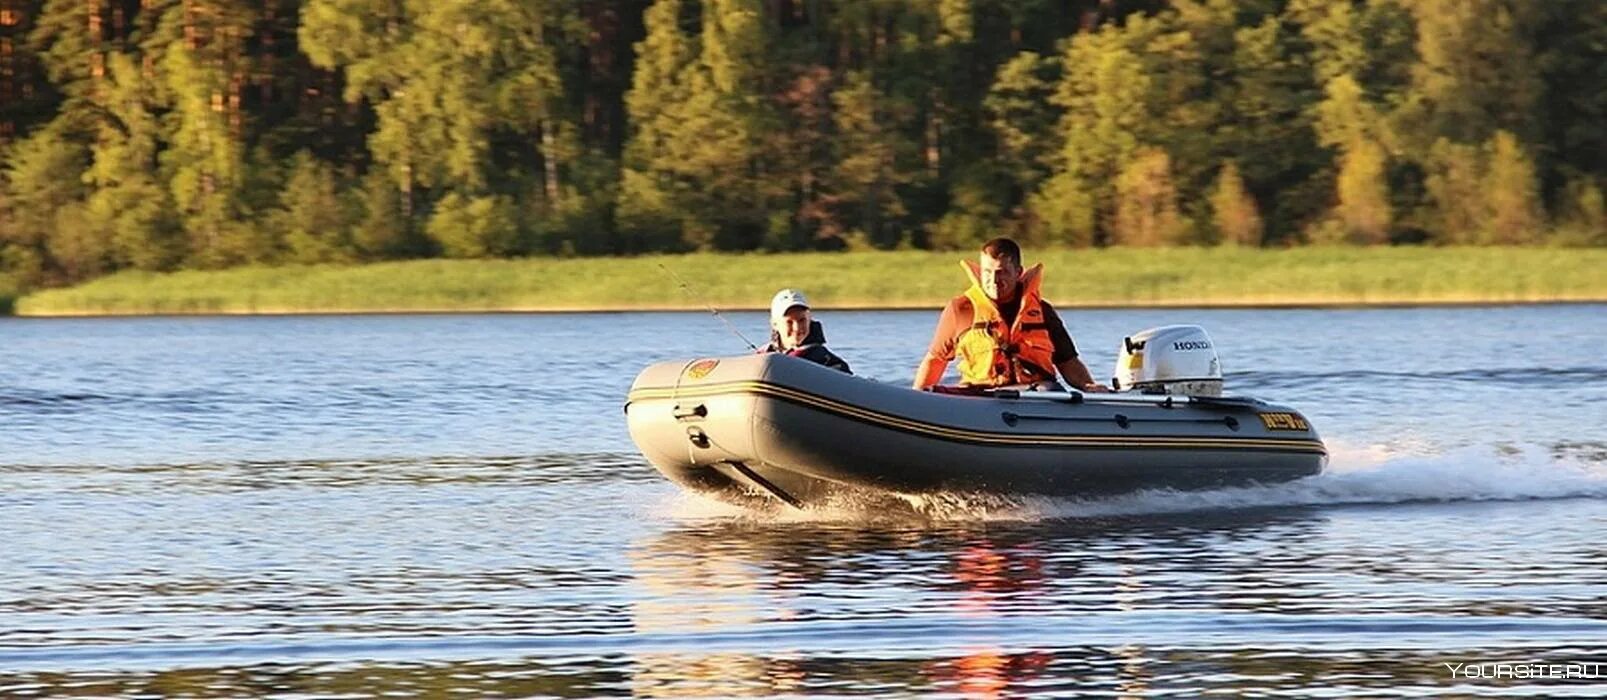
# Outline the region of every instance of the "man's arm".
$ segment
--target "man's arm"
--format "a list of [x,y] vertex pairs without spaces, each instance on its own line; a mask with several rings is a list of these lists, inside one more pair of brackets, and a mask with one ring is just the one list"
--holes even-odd
[[1054,357],[1055,367],[1072,388],[1092,393],[1110,392],[1108,387],[1095,382],[1085,364],[1080,360],[1075,345],[1058,314],[1048,302],[1042,302],[1044,320],[1054,344]]
[[1105,393],[1111,391],[1107,386],[1095,382],[1086,366],[1076,355],[1057,365],[1057,369],[1072,387],[1090,393]]
[[[940,382],[949,363],[954,356],[954,342],[962,311],[959,307],[959,300],[954,300],[945,306],[926,352],[916,370],[913,386],[916,390],[924,390]],[[970,326],[969,313],[963,313],[966,317],[965,325]]]
[[913,388],[923,391],[940,382],[948,365],[949,361],[936,357],[928,353],[923,358],[916,371]]

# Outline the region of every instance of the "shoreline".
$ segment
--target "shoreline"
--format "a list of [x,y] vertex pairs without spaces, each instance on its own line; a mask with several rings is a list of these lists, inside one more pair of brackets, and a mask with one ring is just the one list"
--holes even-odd
[[[529,258],[513,260],[416,260],[347,265],[266,266],[164,273],[124,272],[71,287],[39,290],[16,297],[0,297],[0,313],[22,318],[161,316],[253,316],[374,314],[698,312],[713,308],[734,312],[763,310],[777,288],[802,289],[820,310],[939,310],[968,283],[958,264],[964,253],[919,251],[864,251],[841,253],[736,254],[714,253],[626,258]],[[1028,256],[1028,264],[1045,263],[1044,296],[1061,309],[1186,308],[1366,308],[1576,303],[1607,303],[1607,249],[1511,248],[1329,248],[1277,249],[1201,248],[1113,249],[1045,249]]]
[[[257,309],[253,310],[175,311],[111,313],[98,311],[78,313],[0,314],[0,318],[26,320],[149,318],[255,317],[390,316],[632,314],[709,313],[708,306],[638,306],[490,308],[352,309]],[[1413,300],[1267,302],[1188,301],[1144,303],[1059,303],[1049,300],[1057,310],[1096,310],[1195,309],[1202,310],[1310,310],[1503,307],[1518,306],[1570,306],[1607,304],[1607,297],[1555,299]],[[818,312],[941,311],[945,301],[932,304],[820,304],[813,308]],[[738,306],[717,309],[722,313],[766,313],[768,307]]]

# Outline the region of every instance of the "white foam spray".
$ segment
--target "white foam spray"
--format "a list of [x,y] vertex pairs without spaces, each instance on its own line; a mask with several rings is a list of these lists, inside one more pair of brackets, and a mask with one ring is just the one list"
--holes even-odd
[[1041,518],[1105,516],[1271,507],[1436,502],[1537,500],[1580,497],[1607,498],[1607,464],[1558,455],[1536,447],[1468,447],[1435,454],[1404,454],[1383,446],[1352,447],[1331,445],[1330,468],[1321,475],[1284,484],[1190,492],[1166,490],[1145,491],[1109,499],[1080,501],[1036,498],[1023,505]]
[[[955,493],[904,497],[917,518],[942,522],[975,521],[1033,521],[1049,519],[1090,518],[1277,507],[1472,501],[1503,501],[1572,498],[1607,498],[1607,462],[1595,455],[1561,453],[1539,447],[1477,446],[1432,453],[1423,446],[1349,446],[1330,442],[1330,467],[1321,475],[1283,484],[1198,491],[1148,490],[1104,499],[1006,498]],[[870,512],[850,502],[799,511],[788,507],[759,512],[687,494],[672,502],[669,514],[673,519],[748,519],[785,522],[897,519],[901,514]]]

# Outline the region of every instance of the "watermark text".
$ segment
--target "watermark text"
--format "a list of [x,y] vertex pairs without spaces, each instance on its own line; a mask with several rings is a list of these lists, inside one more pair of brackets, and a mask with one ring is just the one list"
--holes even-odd
[[1533,663],[1490,662],[1486,663],[1443,663],[1453,679],[1553,679],[1557,680],[1576,679],[1607,679],[1607,662]]

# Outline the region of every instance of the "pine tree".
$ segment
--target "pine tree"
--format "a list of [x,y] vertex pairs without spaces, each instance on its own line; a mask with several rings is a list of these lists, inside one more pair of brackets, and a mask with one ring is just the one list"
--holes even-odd
[[1233,112],[1231,81],[1236,50],[1236,20],[1241,12],[1250,13],[1238,0],[1175,0],[1171,11],[1163,11],[1152,19],[1130,18],[1126,24],[1132,50],[1144,59],[1146,74],[1153,78],[1148,110],[1155,120],[1145,140],[1167,152],[1172,182],[1196,214],[1209,217],[1203,203],[1223,153],[1220,125],[1237,117]]
[[769,226],[770,207],[782,197],[767,168],[770,160],[762,149],[761,134],[778,120],[770,105],[758,95],[764,76],[761,53],[766,43],[761,6],[756,0],[722,0],[702,5],[700,32],[692,37],[682,29],[680,0],[661,0],[648,13],[648,35],[638,50],[642,58],[627,101],[637,128],[627,148],[621,216],[638,230],[665,227],[677,230],[682,242],[691,247],[744,250],[758,247]]
[[358,207],[360,214],[352,232],[353,242],[363,260],[380,260],[421,255],[429,251],[427,246],[412,230],[411,222],[403,216],[402,204],[398,189],[386,173],[375,170],[363,178]]
[[[24,288],[76,279],[70,266],[57,259],[54,253],[76,248],[58,237],[58,216],[71,210],[79,212],[85,193],[82,177],[88,165],[88,154],[79,141],[55,128],[46,127],[15,143],[7,151],[2,179],[4,196],[9,212],[0,231],[0,252],[4,252],[3,270]],[[72,231],[66,235],[75,238],[82,232]]]
[[1607,4],[1596,0],[1554,0],[1535,5],[1544,18],[1535,31],[1536,64],[1540,67],[1545,88],[1544,103],[1536,109],[1544,117],[1545,135],[1542,142],[1529,142],[1542,165],[1542,179],[1550,184],[1549,189],[1569,187],[1568,182],[1586,173],[1607,178],[1607,111]]
[[254,224],[253,215],[244,205],[242,188],[247,178],[244,133],[246,127],[242,99],[245,77],[253,69],[244,48],[255,17],[249,7],[237,0],[194,0],[170,6],[162,18],[165,55],[160,66],[171,99],[169,148],[161,155],[163,165],[173,172],[167,186],[178,209],[195,261],[208,267],[271,260],[276,248],[271,235]]
[[1017,190],[1016,201],[1024,193],[1036,190],[1049,173],[1058,141],[1056,127],[1058,115],[1050,101],[1061,74],[1060,60],[1055,57],[1045,57],[1033,52],[1022,52],[1003,64],[983,104],[989,128],[998,144],[998,155]]
[[1366,99],[1359,84],[1349,75],[1340,75],[1327,83],[1325,100],[1316,107],[1317,117],[1315,125],[1319,141],[1338,153],[1338,166],[1335,181],[1337,202],[1334,214],[1342,228],[1342,240],[1362,245],[1388,242],[1394,217],[1387,175],[1388,153],[1383,145],[1395,139],[1377,108]]
[[[1365,2],[1328,2],[1324,0],[1292,0],[1281,15],[1284,22],[1295,27],[1306,46],[1305,56],[1324,95],[1307,103],[1316,142],[1327,149],[1327,155],[1309,158],[1302,181],[1277,199],[1279,208],[1298,206],[1300,213],[1279,219],[1304,219],[1330,233],[1314,236],[1320,240],[1361,242],[1390,234],[1360,233],[1352,225],[1375,226],[1379,220],[1377,213],[1396,208],[1389,182],[1366,184],[1358,178],[1379,160],[1379,178],[1391,177],[1391,156],[1401,156],[1403,149],[1392,120],[1397,104],[1404,98],[1409,69],[1416,61],[1412,51],[1412,20],[1407,10],[1394,0],[1369,0]],[[1351,203],[1368,202],[1369,216],[1356,219],[1358,211],[1342,212],[1347,193]],[[1340,202],[1328,218],[1314,220],[1320,209],[1336,200]],[[1383,205],[1373,201],[1381,187],[1385,199]],[[1415,207],[1409,196],[1399,206]]]
[[469,197],[450,191],[438,204],[427,225],[428,235],[440,244],[445,256],[459,258],[502,257],[518,252],[522,249],[516,207],[511,197],[497,195]]
[[1222,243],[1237,245],[1258,246],[1263,241],[1264,225],[1254,198],[1246,190],[1235,163],[1228,161],[1223,164],[1210,200],[1215,227]]
[[275,231],[282,232],[288,261],[305,264],[332,262],[350,262],[356,258],[356,247],[352,239],[351,216],[338,192],[336,177],[329,165],[318,160],[305,150],[294,156],[289,177],[280,193],[278,206],[269,215],[269,221]]
[[108,53],[105,80],[97,94],[96,133],[92,146],[93,162],[84,178],[93,186],[87,205],[88,227],[109,242],[114,252],[114,266],[163,271],[178,265],[184,255],[184,242],[171,195],[158,179],[158,156],[163,144],[163,128],[157,116],[164,108],[156,82],[144,80],[134,57],[122,52]]
[[1362,142],[1378,144],[1390,143],[1395,140],[1379,108],[1366,97],[1359,83],[1351,75],[1341,75],[1329,81],[1325,86],[1325,99],[1314,107],[1317,116],[1314,126],[1319,142],[1323,145],[1343,152]]
[[675,188],[673,175],[659,168],[675,125],[679,105],[687,99],[688,88],[683,76],[695,69],[697,39],[682,30],[683,0],[656,0],[645,13],[646,36],[637,45],[632,87],[624,96],[631,130],[624,154],[621,178],[620,219],[630,246],[666,247],[665,242],[681,240],[681,212],[672,197]]
[[256,70],[247,79],[243,103],[251,119],[246,139],[271,156],[275,171],[290,168],[297,152],[306,150],[319,159],[354,171],[367,169],[370,161],[365,137],[373,130],[374,113],[363,100],[346,101],[343,72],[315,66],[302,48],[298,34],[303,0],[254,0],[260,8],[250,44]]
[[1601,186],[1591,177],[1577,174],[1570,177],[1565,188],[1563,200],[1560,210],[1554,240],[1562,245],[1585,246],[1607,246],[1607,202],[1604,198]]
[[[79,173],[91,187],[80,187],[73,202],[52,211],[48,222],[31,216],[46,244],[28,255],[56,281],[80,279],[131,264],[152,268],[164,267],[175,261],[177,253],[168,223],[166,202],[152,173],[160,128],[153,115],[154,101],[144,95],[122,49],[130,48],[140,8],[104,0],[54,0],[33,5],[27,13],[38,17],[28,36],[28,45],[63,98],[52,124],[43,131],[70,142],[74,152],[92,154],[94,164]],[[0,6],[0,26],[16,20],[16,10]],[[17,46],[0,38],[0,54],[12,54]],[[0,81],[9,83],[14,76],[6,75]]]
[[1337,182],[1338,203],[1336,212],[1350,242],[1361,244],[1387,243],[1393,217],[1385,171],[1387,156],[1382,148],[1368,139],[1351,143],[1342,156]]
[[1514,135],[1505,131],[1497,131],[1485,146],[1486,169],[1481,200],[1486,207],[1485,234],[1482,242],[1505,245],[1528,243],[1538,240],[1545,219],[1539,198],[1534,166]]
[[521,159],[534,165],[541,195],[554,197],[562,190],[560,137],[570,126],[556,48],[550,40],[576,30],[578,20],[569,7],[553,2],[454,0],[310,0],[304,11],[299,38],[315,66],[345,71],[348,98],[366,97],[373,103],[378,123],[368,143],[375,160],[389,173],[402,195],[404,212],[413,212],[415,188],[451,190],[463,193],[462,201],[471,201],[520,179],[500,174],[491,152],[499,130],[523,135]]
[[1097,32],[1077,35],[1071,40],[1064,59],[1066,73],[1053,101],[1065,110],[1059,129],[1064,144],[1056,164],[1057,169],[1032,202],[1048,240],[1068,244],[1102,243],[1103,237],[1098,227],[1112,216],[1115,195],[1114,183],[1121,170],[1143,143],[1141,131],[1148,127],[1151,81],[1140,58],[1128,48],[1122,29],[1107,27]]
[[105,52],[115,46],[107,20],[108,10],[113,3],[106,0],[47,0],[38,6],[36,18],[29,39],[50,80],[68,99],[62,111],[71,112],[82,106],[82,99],[91,97],[105,73]]
[[1431,235],[1440,242],[1455,244],[1473,244],[1479,241],[1484,225],[1483,181],[1485,170],[1484,158],[1477,147],[1454,143],[1441,137],[1428,153],[1426,186],[1432,215]]
[[1170,156],[1161,149],[1147,148],[1136,153],[1117,179],[1116,188],[1116,204],[1111,228],[1113,243],[1137,246],[1175,245],[1186,242],[1188,235],[1187,225],[1179,214],[1176,189],[1173,183]]
[[1366,72],[1368,62],[1359,15],[1365,12],[1364,6],[1354,2],[1333,2],[1329,0],[1290,0],[1285,11],[1285,20],[1297,27],[1309,48],[1308,52],[1317,84],[1326,84],[1341,76],[1356,76]]
[[1535,59],[1532,35],[1537,4],[1512,0],[1416,0],[1409,6],[1416,21],[1418,62],[1412,70],[1412,86],[1400,115],[1404,130],[1420,148],[1443,136],[1462,143],[1482,143],[1500,129],[1514,133],[1525,143],[1537,137],[1535,114],[1543,89]]
[[1376,97],[1390,103],[1409,80],[1409,70],[1415,62],[1413,18],[1407,8],[1396,0],[1368,0],[1364,2],[1320,0],[1290,0],[1281,16],[1284,22],[1295,27],[1305,43],[1315,82],[1324,85],[1341,76],[1349,75]]
[[1331,166],[1332,158],[1317,142],[1310,105],[1317,100],[1318,92],[1310,64],[1294,44],[1297,35],[1285,30],[1278,17],[1268,16],[1258,24],[1235,31],[1231,78],[1222,98],[1226,104],[1215,130],[1215,148],[1233,163],[1232,171],[1252,199],[1270,203],[1263,232],[1259,223],[1252,244],[1283,239],[1306,223],[1323,215],[1332,201],[1332,188],[1321,183],[1322,172]]
[[902,229],[898,222],[908,211],[898,189],[914,180],[915,147],[890,127],[908,119],[909,107],[881,94],[863,73],[851,74],[834,96],[838,153],[833,185],[840,206],[848,210],[841,218],[868,237],[868,242],[879,247],[889,247],[899,242]]
[[821,65],[803,65],[783,78],[779,93],[775,95],[779,127],[762,134],[762,149],[773,157],[772,167],[784,181],[791,183],[791,207],[773,212],[763,245],[766,250],[781,251],[841,243],[846,227],[841,221],[839,203],[829,188],[835,161],[834,155],[832,90],[836,81],[829,70]]

